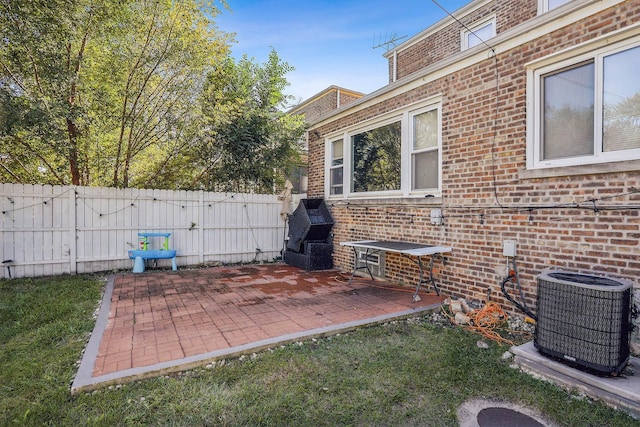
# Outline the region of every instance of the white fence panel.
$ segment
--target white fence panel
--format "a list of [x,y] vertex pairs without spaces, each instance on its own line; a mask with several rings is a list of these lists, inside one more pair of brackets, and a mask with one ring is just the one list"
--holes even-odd
[[71,187],[62,187],[23,185],[2,185],[2,216],[0,234],[2,241],[0,256],[5,267],[5,277],[11,270],[13,277],[56,275],[70,272],[70,261],[71,250],[69,221],[70,201],[69,194],[73,194]]
[[[127,251],[138,247],[138,232],[171,232],[170,247],[177,250],[178,266],[209,264],[216,262],[229,263],[269,261],[280,254],[286,234],[285,224],[280,217],[281,203],[275,195],[241,194],[156,190],[0,184],[0,206],[3,214],[0,218],[0,256],[4,266],[4,277],[29,277],[130,269],[132,264]],[[170,266],[170,260],[158,260],[158,266]]]

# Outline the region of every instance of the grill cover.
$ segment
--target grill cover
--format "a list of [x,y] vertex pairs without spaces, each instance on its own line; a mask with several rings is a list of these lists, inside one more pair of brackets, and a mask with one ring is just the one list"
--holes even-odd
[[303,242],[311,242],[324,243],[328,241],[331,229],[334,223],[330,213],[323,199],[302,199],[298,206],[289,218],[289,238],[287,244],[287,249],[298,253],[302,253],[304,248]]
[[629,342],[631,329],[631,296],[632,284],[627,281],[561,271],[543,273],[538,276],[537,317],[534,345],[542,354],[557,358],[574,366],[586,368],[607,374],[618,373],[624,368],[630,354]]

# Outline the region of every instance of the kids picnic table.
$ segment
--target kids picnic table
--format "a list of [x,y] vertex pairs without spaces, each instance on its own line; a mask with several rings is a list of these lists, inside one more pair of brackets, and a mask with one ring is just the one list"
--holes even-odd
[[[133,273],[141,273],[145,271],[145,261],[149,259],[172,259],[172,270],[177,271],[176,257],[177,251],[169,248],[169,238],[172,233],[142,232],[138,232],[139,249],[128,251],[129,257],[134,260]],[[160,249],[150,249],[149,246],[150,243],[149,238],[153,238],[156,237],[164,238],[164,239]]]

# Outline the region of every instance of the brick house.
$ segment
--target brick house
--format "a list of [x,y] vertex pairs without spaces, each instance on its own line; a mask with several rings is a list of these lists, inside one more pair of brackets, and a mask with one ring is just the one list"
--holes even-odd
[[[638,282],[640,267],[640,0],[475,0],[385,54],[389,62],[389,85],[312,121],[309,133],[309,197],[326,199],[334,218],[334,265],[350,271],[354,254],[338,242],[371,239],[397,240],[448,245],[454,249],[435,272],[442,293],[476,301],[495,300],[511,311],[517,311],[499,292],[506,262],[503,252],[504,241],[516,241],[517,266],[527,305],[536,307],[536,276],[549,267],[624,278]],[[384,276],[403,283],[416,283],[416,265],[400,256],[385,254]]]
[[363,97],[363,93],[332,85],[300,103],[288,110],[287,113],[293,115],[304,115],[306,120],[311,123],[316,121],[320,117]]
[[[289,109],[286,114],[293,115],[302,115],[309,124],[326,114],[363,97],[363,93],[332,85],[318,93]],[[308,186],[308,168],[307,159],[308,147],[308,138],[300,142],[303,147],[302,163],[289,173],[289,178],[294,187],[293,192],[299,194],[307,192]]]

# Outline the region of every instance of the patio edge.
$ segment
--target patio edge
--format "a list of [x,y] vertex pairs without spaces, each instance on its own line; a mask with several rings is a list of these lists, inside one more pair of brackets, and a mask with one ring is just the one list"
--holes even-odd
[[108,280],[95,326],[90,339],[84,351],[79,368],[70,389],[72,395],[82,392],[87,392],[107,386],[126,383],[197,368],[224,358],[232,358],[255,352],[259,352],[278,345],[283,345],[302,340],[334,335],[351,331],[359,327],[377,325],[393,320],[399,320],[434,311],[440,307],[440,302],[430,305],[348,322],[287,334],[241,345],[174,360],[141,367],[133,368],[96,377],[92,376],[102,337],[108,322],[114,283],[116,275],[111,275]]
[[74,394],[90,381],[95,365],[96,358],[98,354],[99,348],[103,335],[108,323],[111,306],[111,299],[113,292],[114,283],[116,275],[110,275],[107,280],[103,296],[100,305],[95,325],[88,342],[83,351],[81,361],[77,372],[71,386],[71,394]]

